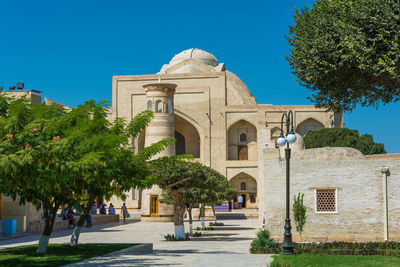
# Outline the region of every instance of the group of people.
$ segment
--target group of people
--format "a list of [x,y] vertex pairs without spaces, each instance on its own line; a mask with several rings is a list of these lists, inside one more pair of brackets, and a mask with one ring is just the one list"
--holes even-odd
[[[75,214],[76,215],[80,215],[80,211],[78,209],[75,213],[71,207],[67,208],[64,204],[62,208],[60,215],[63,219],[64,220],[68,220],[69,224],[70,227],[75,228],[76,224]],[[86,223],[86,227],[90,227],[92,226],[92,222],[91,218],[92,214],[97,214],[97,206],[96,202],[93,202],[92,207],[87,217]],[[131,217],[126,206],[124,202],[121,208],[121,213],[123,217],[123,221],[125,222],[127,218]],[[106,211],[107,204],[103,203],[99,205],[99,214],[107,214],[107,209]],[[115,215],[116,213],[115,209],[112,203],[110,203],[110,205],[108,209],[108,214],[111,215]],[[83,211],[84,207],[82,204],[81,208]]]
[[64,206],[63,205],[60,215],[63,219],[64,220],[68,220],[69,224],[70,227],[74,228],[76,226],[76,222],[75,215],[79,215],[80,214],[76,214],[70,206],[68,209]]
[[[98,208],[99,210],[99,214],[107,214],[107,209],[106,211],[107,204],[105,203],[101,203]],[[110,207],[108,209],[108,214],[110,215],[114,215],[115,213],[115,209],[112,203],[110,203]],[[97,214],[97,206],[96,202],[93,202],[92,208],[90,213],[93,214]]]

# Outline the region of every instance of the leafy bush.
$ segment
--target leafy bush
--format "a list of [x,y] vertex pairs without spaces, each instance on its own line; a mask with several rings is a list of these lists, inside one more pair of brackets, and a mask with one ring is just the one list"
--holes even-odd
[[213,227],[208,227],[200,228],[202,227],[197,227],[196,230],[203,231],[215,230],[214,229]]
[[256,237],[251,243],[250,247],[250,251],[253,253],[263,253],[261,252],[267,249],[276,250],[277,246],[275,242],[271,237],[270,231],[266,230],[262,230],[257,233]]
[[224,226],[224,223],[220,222],[215,223],[211,222],[208,224],[211,226]]
[[[363,243],[357,242],[341,242],[313,243],[295,243],[295,247],[294,252],[297,254],[318,254],[341,255],[371,255],[394,256],[400,256],[400,242],[390,241],[392,242],[367,242]],[[268,246],[263,249],[259,245],[259,248],[253,247],[253,243],[257,239],[253,240],[251,250],[250,248],[251,253],[255,253],[276,254],[280,253],[282,250],[281,244],[275,244],[269,247]]]
[[202,235],[201,232],[195,232],[193,235],[193,237],[200,237]]
[[323,128],[321,129],[313,130],[304,137],[304,144],[307,149],[311,148],[330,147],[350,147],[355,148],[362,152],[364,155],[377,154],[386,154],[384,144],[378,143],[374,143],[372,135],[366,134],[360,136],[358,131],[346,128]]
[[185,239],[181,238],[177,239],[174,235],[175,234],[170,235],[172,234],[168,234],[164,236],[165,240],[168,241],[186,241],[190,240],[189,235],[189,233],[185,233]]

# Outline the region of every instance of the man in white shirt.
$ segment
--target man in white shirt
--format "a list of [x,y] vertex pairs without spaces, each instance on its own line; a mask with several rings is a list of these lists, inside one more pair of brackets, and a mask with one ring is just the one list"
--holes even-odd
[[239,209],[242,209],[243,201],[243,196],[241,195],[238,196],[238,201]]

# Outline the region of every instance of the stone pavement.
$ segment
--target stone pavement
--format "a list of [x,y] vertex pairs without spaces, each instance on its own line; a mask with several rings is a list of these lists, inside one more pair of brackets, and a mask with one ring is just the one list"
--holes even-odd
[[[154,253],[150,254],[122,254],[117,252],[109,255],[88,260],[70,265],[69,266],[176,266],[227,266],[231,267],[238,266],[265,266],[273,259],[268,255],[263,255],[249,254],[249,246],[252,239],[255,236],[257,220],[224,220],[225,226],[221,227],[215,227],[216,230],[203,232],[202,237],[194,238],[190,241],[170,242],[166,242],[163,237],[165,233],[173,233],[173,223],[152,223],[148,222],[144,223],[140,222],[130,223],[109,224],[102,227],[89,229],[85,228],[80,238],[80,242],[85,243],[153,243],[154,249]],[[36,243],[39,237],[37,234],[31,236],[7,241],[0,242],[0,248]],[[51,238],[50,243],[63,243],[68,242],[70,231],[59,231]],[[200,222],[195,221],[194,227],[200,226]],[[185,226],[189,227],[186,221]]]

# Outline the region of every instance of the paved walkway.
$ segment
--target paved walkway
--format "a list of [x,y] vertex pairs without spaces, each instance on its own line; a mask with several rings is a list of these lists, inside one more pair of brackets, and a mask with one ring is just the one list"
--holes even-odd
[[[214,231],[203,232],[202,237],[194,238],[190,241],[172,242],[165,242],[163,236],[167,233],[173,233],[173,223],[144,223],[140,222],[123,224],[114,224],[101,228],[100,226],[89,229],[85,228],[80,238],[80,242],[85,243],[154,243],[154,254],[131,255],[115,253],[106,257],[100,257],[74,264],[68,266],[91,266],[95,265],[102,266],[227,266],[231,267],[238,266],[264,266],[272,260],[269,255],[263,255],[249,254],[249,246],[251,241],[255,234],[257,222],[256,220],[224,220],[225,226],[221,227],[216,227]],[[0,242],[0,247],[9,247],[37,243],[38,235],[31,236],[7,241]],[[50,241],[52,243],[64,243],[69,241],[69,235],[71,231],[61,231],[54,234]],[[196,221],[194,227],[200,226],[200,223]]]

